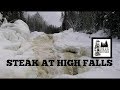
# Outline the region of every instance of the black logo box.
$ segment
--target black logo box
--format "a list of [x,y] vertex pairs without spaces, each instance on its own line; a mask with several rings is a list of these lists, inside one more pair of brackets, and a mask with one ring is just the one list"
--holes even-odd
[[[112,58],[112,38],[102,37],[92,37],[91,40],[92,38],[91,42],[92,40],[91,45],[91,57],[94,58]],[[110,53],[110,57],[93,57],[93,39],[110,39],[111,50]]]

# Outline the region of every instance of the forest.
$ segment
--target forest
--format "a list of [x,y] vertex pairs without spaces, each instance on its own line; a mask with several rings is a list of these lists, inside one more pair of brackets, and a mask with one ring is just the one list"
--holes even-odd
[[[8,21],[9,22],[13,22],[18,19],[21,19],[27,23],[32,33],[32,31],[46,32],[44,33],[50,34],[57,33],[62,31],[67,30],[70,28],[73,28],[74,31],[80,32],[80,31],[84,32],[88,34],[91,34],[97,32],[99,30],[104,30],[104,31],[108,36],[109,37],[113,37],[111,38],[118,37],[116,38],[120,39],[120,12],[118,11],[65,11],[61,13],[61,19],[62,25],[59,27],[57,27],[53,25],[48,25],[39,13],[40,12],[35,12],[37,13],[32,16],[29,15],[25,16],[25,13],[27,12],[21,11],[1,11],[1,13]],[[2,20],[1,21],[2,23]]]

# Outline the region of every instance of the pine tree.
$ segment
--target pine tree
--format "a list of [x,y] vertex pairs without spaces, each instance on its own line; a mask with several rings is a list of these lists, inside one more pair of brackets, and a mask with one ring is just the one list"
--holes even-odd
[[68,18],[67,13],[66,11],[62,13],[62,20],[63,18],[62,25],[62,30],[67,30],[68,29],[67,20],[67,16]]
[[86,30],[89,31],[93,29],[95,29],[95,12],[91,12],[93,11],[89,12],[75,11],[68,11],[64,12],[64,16],[62,12],[63,21],[62,26],[64,28],[61,28],[65,30],[71,28],[72,28],[76,31]]
[[20,19],[24,21],[25,21],[24,14],[24,12],[22,11],[2,11],[0,12],[4,15],[2,16],[7,19],[9,23],[11,20],[11,22],[15,20]]
[[39,12],[37,12],[32,16],[28,15],[27,20],[26,20],[29,27],[31,31],[40,31],[38,32],[42,31],[45,31],[46,27],[47,29],[47,24],[46,23],[40,15]]
[[120,12],[118,11],[112,11],[114,12],[110,11],[107,16],[106,18],[107,20],[105,23],[105,28],[110,30],[108,31],[110,32],[107,32],[110,38],[111,37],[118,37],[119,39],[120,33],[120,25],[119,27],[120,23]]

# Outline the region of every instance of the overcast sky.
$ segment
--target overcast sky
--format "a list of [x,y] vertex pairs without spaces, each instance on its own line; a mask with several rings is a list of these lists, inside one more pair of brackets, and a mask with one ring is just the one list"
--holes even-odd
[[[60,26],[62,22],[60,20],[61,16],[61,12],[54,11],[53,13],[52,11],[50,12],[46,11],[42,12],[44,11],[40,12],[42,11],[39,12],[40,14],[49,25],[51,25],[51,24],[59,27]],[[36,13],[37,12],[27,12],[31,15],[32,15]]]

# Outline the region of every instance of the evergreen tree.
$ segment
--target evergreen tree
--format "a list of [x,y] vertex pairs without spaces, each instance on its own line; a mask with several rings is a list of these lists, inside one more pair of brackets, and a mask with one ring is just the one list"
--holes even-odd
[[113,11],[109,12],[106,18],[107,20],[105,23],[105,28],[109,30],[107,33],[108,33],[109,37],[116,37],[116,35],[119,39],[120,33],[120,25],[119,27],[120,23],[120,12],[118,11],[114,11],[112,12]]
[[46,27],[47,29],[47,24],[46,23],[40,15],[38,11],[37,13],[32,16],[29,16],[28,14],[27,22],[28,26],[29,26],[31,31],[45,31]]
[[95,13],[93,12],[82,12],[78,11],[80,12],[76,11],[68,11],[64,12],[64,16],[62,12],[63,19],[62,27],[64,28],[61,28],[65,30],[71,28],[72,28],[76,31],[86,30],[90,30],[94,28],[95,28]]
[[68,18],[67,20],[68,16],[66,11],[62,13],[62,20],[63,18],[62,25],[62,30],[66,30],[69,29],[67,22]]
[[4,15],[2,16],[7,19],[9,23],[11,20],[11,22],[15,20],[20,19],[24,21],[25,21],[24,14],[24,12],[22,11],[2,11],[0,12]]

